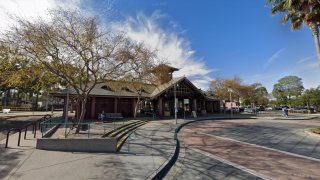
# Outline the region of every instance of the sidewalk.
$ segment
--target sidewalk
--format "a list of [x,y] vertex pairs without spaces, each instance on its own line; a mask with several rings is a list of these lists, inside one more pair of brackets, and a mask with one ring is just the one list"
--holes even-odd
[[[21,134],[21,142],[20,147],[17,147],[18,132],[9,137],[8,148],[4,148],[5,144],[5,140],[0,141],[0,151],[1,155],[0,164],[0,179],[8,179],[12,180],[19,179],[146,179],[153,173],[169,158],[171,158],[175,148],[174,139],[174,132],[176,128],[183,123],[192,120],[196,120],[214,118],[230,118],[230,115],[211,114],[196,118],[178,119],[178,124],[175,124],[175,120],[171,117],[167,118],[158,117],[145,125],[136,132],[137,136],[134,140],[127,139],[119,152],[115,154],[99,153],[73,152],[47,151],[35,149],[36,142],[30,130],[27,135],[27,140],[23,140],[24,133]],[[39,131],[37,131],[37,138],[41,137]],[[145,117],[151,120],[152,117]],[[130,135],[133,139],[136,136]]]

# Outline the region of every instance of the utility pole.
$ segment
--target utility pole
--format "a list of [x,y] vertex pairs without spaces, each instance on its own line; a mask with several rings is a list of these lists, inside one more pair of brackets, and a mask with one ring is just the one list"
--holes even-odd
[[228,92],[230,92],[230,96],[231,110],[231,118],[233,118],[233,114],[232,105],[232,98],[231,94],[233,91],[230,86],[228,89]]
[[46,112],[48,112],[48,108],[49,98],[49,88],[48,86],[48,91],[46,105]]

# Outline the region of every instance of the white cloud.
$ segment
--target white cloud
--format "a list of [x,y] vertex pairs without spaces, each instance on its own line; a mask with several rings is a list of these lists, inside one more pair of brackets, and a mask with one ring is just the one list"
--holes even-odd
[[311,56],[303,58],[296,62],[296,64],[300,64],[301,63],[309,60],[317,56],[318,55],[315,55]]
[[0,19],[0,31],[4,30],[7,26],[8,20],[7,15],[9,14],[21,16],[25,18],[35,17],[40,16],[46,19],[46,11],[53,8],[58,7],[56,6],[75,8],[79,8],[81,6],[82,0],[70,0],[66,1],[62,0],[1,0],[0,7]]
[[[149,45],[153,48],[158,50],[158,56],[166,59],[171,62],[171,66],[181,69],[179,71],[172,74],[176,77],[186,75],[196,85],[202,88],[208,87],[209,80],[204,78],[209,72],[217,71],[217,69],[209,69],[206,65],[202,58],[195,57],[195,50],[192,50],[190,46],[190,41],[184,37],[185,31],[181,28],[177,22],[172,21],[168,15],[160,13],[160,11],[156,11],[149,17],[148,17],[142,13],[138,13],[136,17],[127,16],[125,21],[120,23],[114,23],[118,30],[125,31],[129,37],[138,42],[142,41]],[[168,18],[169,20],[166,25],[165,29],[160,26],[160,24],[167,20]]]
[[285,49],[282,49],[280,50],[276,53],[270,58],[268,60],[264,65],[263,68],[266,69],[270,63],[272,63],[278,56],[279,58],[279,54]]

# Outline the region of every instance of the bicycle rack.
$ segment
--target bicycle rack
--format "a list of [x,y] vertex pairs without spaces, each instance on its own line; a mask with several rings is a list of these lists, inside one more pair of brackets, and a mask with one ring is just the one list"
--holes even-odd
[[21,130],[16,128],[13,128],[9,130],[7,134],[7,136],[5,148],[7,148],[9,137],[9,135],[10,131],[15,130],[19,131],[19,137],[18,142],[18,146],[20,146],[20,140],[21,134]]
[[34,138],[36,138],[36,128],[37,130],[36,126],[37,128],[36,122],[31,123],[27,124],[25,128],[25,132],[24,139],[26,139],[27,129],[30,125],[33,125],[33,128],[32,133],[34,133]]

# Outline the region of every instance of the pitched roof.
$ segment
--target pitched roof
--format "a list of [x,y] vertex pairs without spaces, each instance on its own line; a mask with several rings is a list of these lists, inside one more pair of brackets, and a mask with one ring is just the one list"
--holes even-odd
[[[110,81],[106,81],[108,82],[101,82],[97,83],[90,93],[90,96],[111,96],[116,97],[114,96],[131,97],[137,97],[138,93],[129,85],[124,82],[125,83],[113,83]],[[172,88],[173,84],[182,82],[183,81],[191,86],[194,91],[203,95],[206,99],[211,100],[219,100],[217,97],[211,96],[209,92],[199,89],[194,85],[184,76],[183,76],[173,79],[172,79],[168,82],[158,86],[151,84],[145,84],[143,90],[141,97],[146,97],[155,98],[159,96],[163,93],[171,88]],[[67,93],[67,89],[62,89],[50,94],[50,95],[59,96],[66,96]],[[77,95],[76,91],[72,88],[70,88],[70,95]],[[92,82],[87,85],[92,85]]]
[[208,99],[215,100],[221,100],[219,98],[214,96],[210,95],[210,92],[202,90],[200,90]]
[[181,76],[183,77],[177,77],[179,78],[172,79],[168,82],[163,84],[156,87],[150,96],[152,98],[156,97],[160,95],[167,90],[172,87],[174,83],[178,83],[185,79],[185,76]]
[[[90,93],[91,96],[119,96],[130,97],[134,97],[138,96],[138,93],[132,88],[124,83],[123,84],[119,83],[115,84],[112,84],[112,82],[100,82],[96,84],[96,85],[92,90]],[[141,97],[148,97],[153,92],[156,87],[155,85],[147,84],[146,84],[142,93]],[[52,93],[49,94],[51,95],[66,95],[67,93],[67,89],[63,89]],[[72,88],[70,88],[70,95],[75,95],[77,94],[75,90]],[[111,88],[109,90],[103,86],[107,86]],[[93,84],[91,83],[90,83],[89,86]]]

